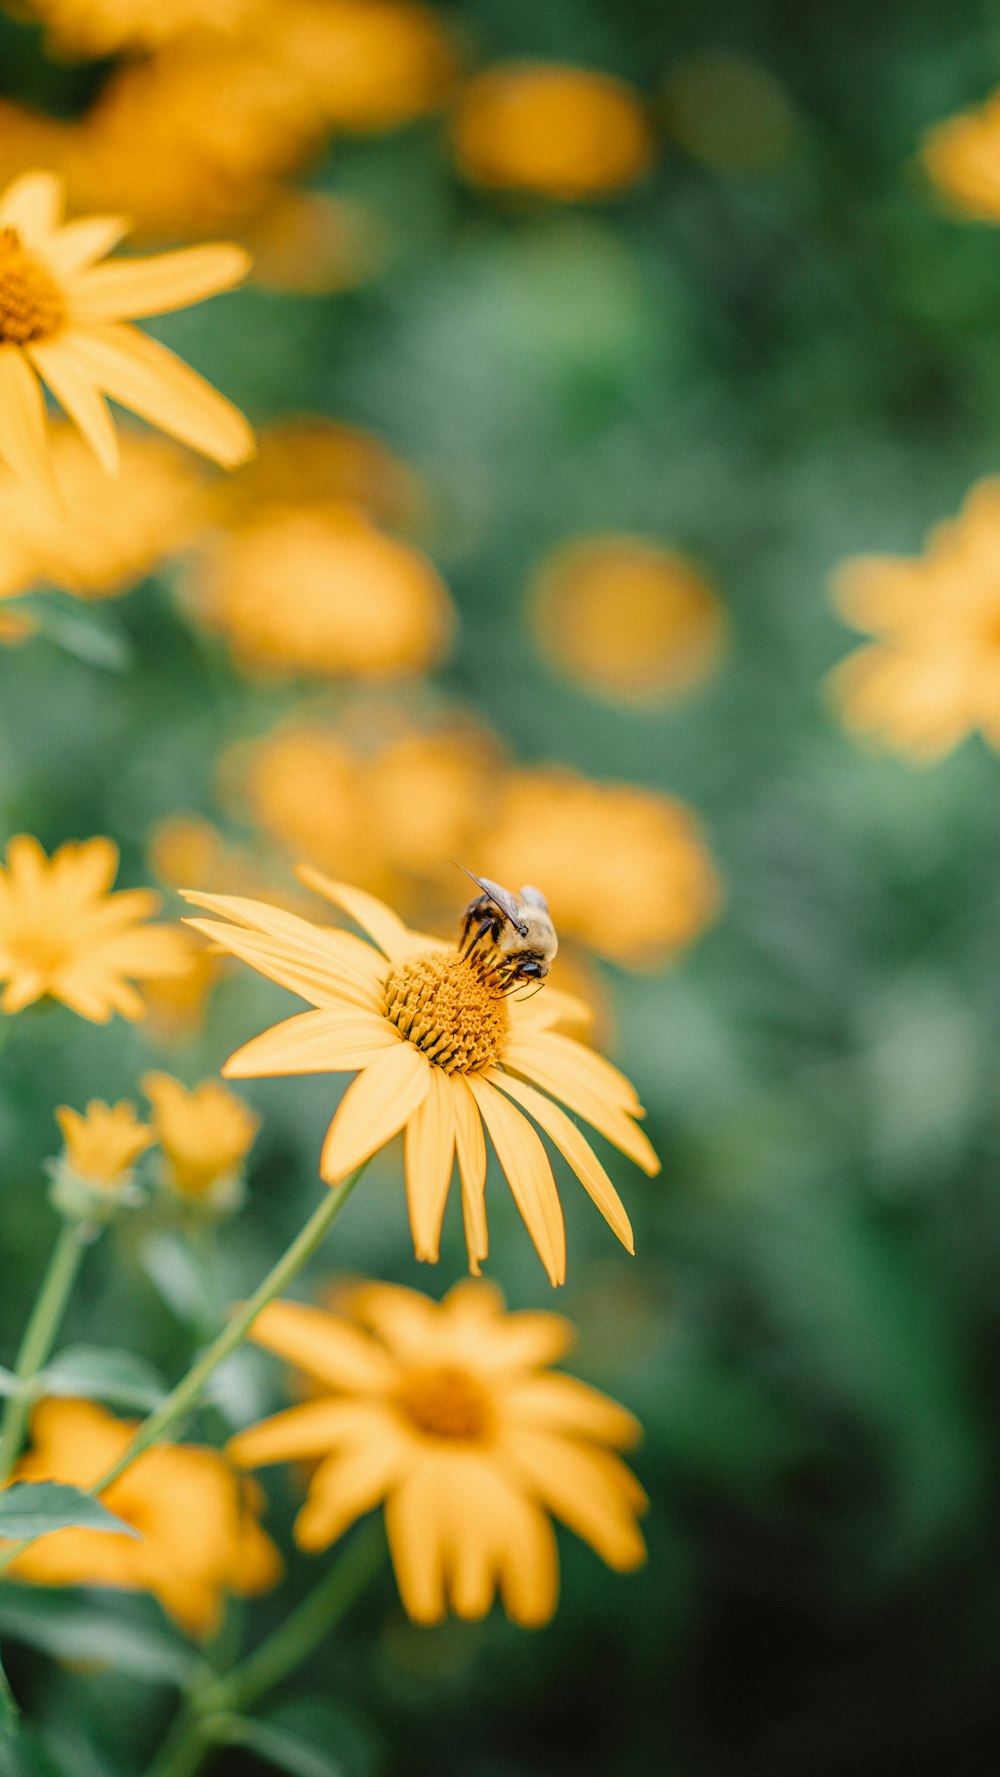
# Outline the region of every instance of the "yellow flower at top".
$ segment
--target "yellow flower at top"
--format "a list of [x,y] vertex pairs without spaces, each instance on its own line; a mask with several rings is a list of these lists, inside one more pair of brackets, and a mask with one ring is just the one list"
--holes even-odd
[[718,912],[721,887],[699,823],[689,809],[674,798],[635,785],[595,782],[561,767],[511,772],[499,800],[495,824],[483,841],[483,869],[497,881],[544,883],[557,929],[610,960],[630,968],[657,967],[696,938]]
[[119,52],[154,49],[171,38],[194,29],[234,30],[248,19],[258,0],[158,0],[154,6],[147,0],[32,0],[32,11],[46,26],[50,42],[57,51],[72,57],[106,57]]
[[[281,1575],[281,1556],[258,1522],[261,1495],[246,1488],[221,1453],[205,1447],[161,1443],[143,1454],[99,1496],[104,1505],[141,1534],[68,1528],[48,1533],[15,1558],[8,1571],[12,1577],[34,1585],[111,1587],[150,1592],[188,1635],[206,1637],[219,1627],[225,1595],[252,1596],[271,1588]],[[137,1423],[118,1419],[91,1401],[47,1398],[36,1407],[31,1424],[32,1446],[11,1479],[20,1482],[56,1481],[89,1488],[124,1454]]]
[[98,216],[62,223],[63,182],[51,172],[34,172],[19,178],[0,197],[0,454],[19,477],[50,489],[57,498],[41,385],[48,387],[108,471],[115,474],[119,460],[118,438],[104,397],[113,399],[177,438],[229,468],[247,459],[254,450],[253,432],[239,411],[170,351],[129,324],[130,319],[172,311],[234,286],[245,276],[250,262],[241,248],[223,244],[186,249],[152,258],[99,263],[126,231],[126,224],[118,217]]
[[190,1091],[166,1072],[146,1072],[141,1087],[152,1105],[155,1135],[160,1147],[168,1184],[182,1198],[214,1208],[230,1208],[234,1188],[259,1127],[259,1120],[243,1101],[218,1081],[209,1079]]
[[652,134],[639,99],[628,85],[614,76],[568,65],[513,61],[492,66],[471,79],[462,92],[453,125],[454,148],[459,168],[469,180],[487,187],[525,192],[565,201],[578,201],[605,196],[632,185],[650,169],[654,150]]
[[411,0],[272,0],[271,9],[261,15],[261,31],[273,57],[293,67],[315,98],[328,125],[342,131],[375,132],[394,129],[441,105],[455,76],[455,58],[438,13]]
[[137,1159],[154,1143],[154,1130],[139,1121],[135,1106],[128,1101],[122,1101],[112,1107],[97,1099],[88,1102],[85,1116],[68,1106],[58,1106],[55,1115],[65,1142],[64,1160],[74,1176],[89,1186],[112,1192],[128,1179]]
[[687,559],[644,538],[613,534],[579,537],[559,547],[544,561],[529,590],[529,616],[541,648],[551,662],[590,691],[612,700],[640,704],[656,703],[701,681],[717,662],[725,634],[725,613],[711,586]]
[[973,217],[990,222],[1000,221],[1000,95],[999,91],[977,109],[961,113],[936,125],[927,133],[922,146],[923,162],[932,180],[944,194]]
[[265,674],[357,678],[384,681],[427,670],[442,658],[450,638],[454,617],[448,593],[430,562],[414,547],[377,529],[360,511],[346,505],[312,510],[267,508],[257,522],[245,524],[210,551],[199,566],[194,602],[205,623],[223,633],[240,665]]
[[843,661],[830,678],[831,695],[846,726],[919,763],[931,763],[943,757],[977,729],[994,749],[1000,746],[1000,477],[980,481],[970,492],[959,516],[934,528],[922,557],[871,556],[849,560],[838,571],[834,585],[836,603],[848,623],[876,638]]
[[0,468],[0,598],[14,596],[40,586],[54,587],[85,599],[111,598],[129,590],[165,558],[188,546],[203,523],[203,486],[184,454],[163,438],[126,433],[121,440],[121,466],[116,486],[110,491],[105,473],[77,432],[61,421],[52,427],[51,444],[55,478],[61,497],[57,507],[40,488],[24,485],[10,472]]
[[386,1528],[401,1598],[410,1617],[423,1624],[438,1622],[449,1608],[468,1620],[485,1617],[499,1588],[508,1616],[525,1627],[539,1627],[553,1616],[558,1597],[558,1558],[551,1517],[563,1522],[617,1572],[639,1568],[647,1553],[636,1520],[648,1503],[642,1488],[617,1452],[638,1442],[640,1426],[625,1408],[575,1378],[549,1369],[572,1343],[573,1329],[561,1316],[536,1312],[505,1313],[500,1291],[485,1283],[462,1283],[439,1304],[411,1290],[378,1283],[355,1288],[344,1302],[349,1319],[293,1302],[273,1302],[255,1321],[250,1338],[296,1366],[321,1393],[235,1436],[229,1452],[243,1466],[306,1459],[316,1463],[294,1533],[301,1548],[318,1553],[340,1537],[355,1519],[384,1502]]
[[159,897],[149,889],[110,892],[118,864],[118,848],[106,837],[64,844],[49,858],[33,836],[19,835],[9,840],[6,868],[0,865],[0,982],[5,983],[0,1012],[15,1013],[48,995],[93,1022],[106,1022],[115,1011],[132,1020],[144,1016],[143,1001],[131,982],[184,973],[189,965],[187,948],[176,929],[143,923],[158,909]]
[[321,1176],[336,1186],[403,1129],[409,1219],[417,1258],[436,1262],[446,1199],[457,1159],[470,1267],[477,1269],[488,1249],[484,1190],[487,1160],[484,1126],[552,1284],[564,1281],[566,1263],[564,1219],[549,1160],[535,1123],[562,1154],[622,1243],[633,1251],[632,1229],[617,1191],[588,1142],[557,1099],[653,1175],[660,1163],[637,1122],[644,1114],[633,1085],[606,1060],[557,1028],[564,1018],[579,1018],[580,1006],[549,986],[525,998],[506,960],[481,943],[459,947],[408,929],[386,905],[360,890],[303,867],[300,877],[371,935],[372,943],[307,921],[255,900],[189,893],[186,898],[222,918],[189,922],[232,954],[309,1002],[314,1007],[261,1034],[230,1057],[222,1072],[236,1078],[335,1072],[356,1073],[329,1127],[321,1156]]

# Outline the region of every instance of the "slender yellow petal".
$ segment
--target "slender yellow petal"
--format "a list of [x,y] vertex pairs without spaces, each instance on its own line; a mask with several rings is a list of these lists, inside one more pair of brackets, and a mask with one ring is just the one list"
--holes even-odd
[[225,1077],[244,1078],[355,1071],[368,1065],[380,1051],[396,1046],[401,1040],[390,1025],[367,1012],[317,1010],[295,1015],[251,1040],[229,1058],[222,1070]]
[[27,345],[26,350],[32,364],[91,447],[102,466],[110,475],[117,475],[120,464],[120,451],[117,433],[105,400],[86,371],[80,369],[74,357],[72,335],[60,335],[51,340]]
[[428,1073],[429,1090],[406,1125],[405,1148],[405,1176],[410,1223],[416,1259],[436,1263],[439,1257],[441,1226],[453,1169],[455,1142],[455,1123],[449,1079],[438,1069],[431,1067]]
[[569,1439],[520,1426],[505,1439],[510,1461],[524,1476],[550,1511],[593,1547],[606,1563],[620,1572],[640,1567],[646,1557],[645,1545],[629,1503],[639,1495],[635,1479],[616,1456],[606,1451],[578,1444]]
[[0,455],[18,478],[37,487],[57,507],[60,497],[55,481],[46,433],[44,400],[38,379],[21,349],[14,345],[0,345]]
[[500,1069],[493,1069],[487,1077],[530,1114],[560,1150],[610,1226],[629,1253],[634,1254],[634,1236],[628,1216],[615,1187],[579,1129],[553,1101]]
[[377,1432],[384,1418],[381,1409],[366,1401],[324,1397],[289,1408],[236,1435],[227,1446],[228,1456],[240,1466],[255,1467],[279,1461],[300,1460],[326,1455],[332,1450],[359,1439],[370,1441]]
[[321,1175],[328,1183],[336,1184],[365,1161],[404,1127],[429,1091],[431,1066],[419,1050],[405,1042],[379,1055],[351,1084],[344,1096],[324,1142],[320,1165]]
[[441,1475],[443,1466],[440,1459],[426,1461],[405,1478],[386,1503],[385,1524],[398,1585],[407,1613],[417,1622],[429,1624],[440,1620],[445,1614],[443,1515],[441,1508]]
[[73,279],[69,292],[73,319],[80,322],[124,319],[161,314],[193,304],[232,287],[246,278],[251,266],[250,256],[243,248],[233,244],[216,244],[190,248],[146,258],[119,260],[84,271]]
[[130,225],[126,218],[115,216],[93,216],[74,220],[63,225],[45,240],[42,256],[45,262],[58,278],[65,279],[101,258],[113,249],[128,231]]
[[382,902],[365,891],[329,878],[312,866],[301,866],[297,873],[302,882],[341,909],[374,939],[386,956],[393,961],[403,960],[413,952],[413,935],[403,922]]
[[250,1336],[254,1341],[334,1389],[378,1394],[391,1387],[396,1375],[395,1366],[377,1342],[361,1331],[317,1308],[291,1301],[276,1301],[265,1307],[254,1322]]
[[63,182],[56,174],[44,171],[32,171],[22,175],[11,184],[0,198],[0,226],[13,227],[25,242],[31,245],[44,241],[57,226],[62,213],[64,188]]
[[489,1241],[485,1202],[485,1188],[487,1157],[481,1117],[475,1100],[462,1076],[454,1076],[451,1081],[455,1122],[456,1148],[461,1183],[463,1219],[470,1269],[473,1275],[478,1275],[482,1261],[488,1256]]
[[239,410],[167,348],[125,323],[110,322],[74,328],[74,343],[78,361],[109,396],[163,430],[228,468],[235,468],[255,455],[254,433]]
[[551,1062],[572,1073],[585,1089],[618,1106],[632,1116],[643,1117],[644,1112],[634,1086],[621,1072],[597,1052],[562,1032],[547,1030],[543,1032],[523,1030],[517,1033],[517,1041],[524,1050],[535,1048]]
[[504,1055],[504,1068],[522,1076],[560,1099],[572,1111],[581,1116],[651,1176],[660,1171],[660,1161],[645,1135],[621,1108],[588,1089],[580,1080],[572,1066],[548,1047],[550,1033],[541,1034],[528,1043],[519,1033],[513,1037]]
[[530,1424],[544,1430],[594,1439],[621,1449],[633,1448],[641,1436],[641,1428],[634,1416],[612,1399],[571,1376],[551,1373],[529,1376],[511,1381],[505,1395],[505,1410],[516,1423]]
[[344,1300],[344,1305],[355,1319],[375,1331],[384,1344],[397,1356],[412,1361],[426,1361],[427,1353],[439,1340],[441,1316],[437,1305],[421,1293],[408,1287],[376,1282],[365,1282],[352,1288]]
[[294,1532],[297,1545],[307,1552],[318,1552],[328,1547],[354,1520],[380,1503],[395,1480],[400,1469],[402,1440],[380,1431],[379,1435],[341,1455],[332,1456],[321,1464],[312,1479],[308,1498],[297,1516]]
[[187,919],[184,923],[211,939],[218,947],[242,959],[264,976],[288,988],[317,1007],[332,1010],[352,1005],[364,1011],[376,1011],[379,1005],[379,990],[370,982],[360,982],[352,965],[324,946],[314,945],[310,953],[283,940],[262,937],[255,932],[209,920]]
[[550,1520],[534,1501],[511,1490],[509,1514],[505,1523],[505,1547],[500,1570],[500,1585],[505,1607],[512,1620],[527,1628],[540,1627],[550,1620],[556,1610],[559,1583],[557,1547]]
[[565,1232],[560,1202],[547,1156],[539,1138],[530,1124],[511,1103],[482,1077],[468,1075],[468,1083],[476,1099],[515,1200],[552,1283],[564,1283],[566,1266]]

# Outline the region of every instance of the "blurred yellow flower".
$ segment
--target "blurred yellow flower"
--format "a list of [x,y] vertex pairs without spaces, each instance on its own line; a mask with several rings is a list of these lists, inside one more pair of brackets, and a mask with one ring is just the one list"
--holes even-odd
[[461,95],[452,131],[458,167],[469,180],[488,187],[528,192],[565,201],[577,201],[604,196],[636,183],[650,168],[654,150],[651,131],[638,97],[626,83],[610,75],[568,65],[512,61],[492,66],[470,80]]
[[131,1020],[144,1016],[144,1004],[131,981],[182,974],[189,966],[187,948],[176,930],[144,923],[158,908],[159,897],[147,889],[110,893],[118,864],[118,849],[109,838],[65,843],[49,859],[35,837],[19,834],[9,841],[6,868],[0,865],[0,982],[7,983],[0,1002],[0,1012],[14,1013],[48,995],[93,1022],[105,1023],[115,1010]]
[[[191,940],[188,967],[184,973],[170,978],[157,978],[146,983],[144,989],[147,1014],[146,1032],[155,1043],[172,1044],[181,1041],[200,1029],[203,1023],[209,998],[220,977],[221,961],[196,940]],[[185,873],[184,881],[192,879]]]
[[438,13],[411,0],[273,0],[271,12],[262,15],[262,39],[280,60],[294,68],[317,101],[327,124],[340,131],[376,132],[395,128],[443,104],[455,74],[455,58]]
[[200,562],[194,588],[195,609],[207,624],[224,635],[241,667],[266,674],[356,678],[384,681],[427,670],[444,656],[454,622],[449,594],[429,561],[416,548],[379,530],[355,508],[303,510],[271,508],[227,538],[221,538]]
[[392,1559],[404,1606],[413,1620],[433,1624],[450,1609],[468,1620],[485,1617],[499,1588],[508,1616],[527,1628],[549,1621],[558,1597],[558,1557],[550,1516],[564,1523],[616,1571],[632,1571],[645,1561],[645,1547],[636,1520],[647,1504],[643,1489],[617,1453],[637,1443],[641,1429],[630,1412],[572,1376],[548,1370],[573,1342],[573,1327],[560,1316],[536,1312],[505,1313],[502,1294],[489,1284],[465,1282],[439,1303],[408,1289],[385,1284],[361,1285],[345,1298],[349,1319],[293,1302],[272,1302],[255,1321],[251,1337],[301,1370],[323,1392],[235,1436],[230,1454],[244,1466],[306,1458],[317,1463],[294,1528],[298,1546],[313,1553],[327,1548],[360,1516],[383,1503]]
[[201,816],[184,814],[166,818],[154,828],[149,850],[149,860],[155,874],[165,883],[178,888],[188,881],[214,881],[224,854],[222,838],[217,829]]
[[483,869],[496,880],[509,883],[532,882],[543,884],[559,934],[578,939],[599,955],[630,968],[655,967],[697,937],[718,911],[720,884],[697,819],[681,802],[658,792],[627,784],[594,782],[561,767],[511,773],[500,798],[496,823],[484,842]]
[[[99,1496],[108,1509],[141,1532],[139,1536],[71,1528],[48,1533],[12,1561],[10,1576],[37,1585],[91,1585],[151,1592],[180,1627],[193,1636],[207,1636],[219,1627],[225,1595],[252,1596],[273,1587],[281,1573],[281,1556],[258,1522],[261,1494],[249,1492],[219,1451],[193,1445],[159,1444],[142,1455]],[[37,1405],[31,1422],[32,1447],[11,1479],[30,1482],[53,1480],[88,1488],[122,1456],[137,1426],[86,1400],[48,1399]]]
[[86,599],[111,598],[127,591],[167,557],[187,547],[204,522],[202,485],[183,453],[164,439],[127,433],[121,437],[121,463],[116,487],[110,491],[104,470],[71,425],[58,421],[51,429],[52,462],[61,500],[57,506],[36,486],[26,486],[8,471],[0,469],[0,599],[47,585]]
[[55,1115],[65,1142],[64,1160],[76,1178],[101,1190],[112,1191],[128,1180],[136,1161],[155,1141],[153,1130],[140,1122],[134,1104],[123,1100],[112,1107],[96,1098],[88,1103],[85,1115],[67,1106],[58,1106]]
[[259,1127],[259,1120],[241,1099],[217,1080],[206,1080],[190,1091],[167,1073],[151,1071],[142,1076],[142,1089],[152,1105],[155,1134],[163,1157],[166,1182],[180,1197],[214,1208],[230,1208],[234,1183],[238,1183],[245,1160]]
[[579,1006],[551,987],[527,999],[510,993],[511,979],[493,951],[460,949],[409,929],[376,898],[303,866],[300,877],[372,936],[371,944],[333,928],[320,927],[258,901],[190,893],[185,898],[234,923],[197,919],[188,922],[234,955],[314,1006],[255,1038],[230,1058],[222,1072],[236,1078],[334,1072],[356,1072],[326,1135],[321,1161],[321,1176],[335,1186],[405,1128],[407,1197],[416,1258],[437,1261],[443,1213],[457,1156],[470,1267],[475,1271],[488,1250],[485,1208],[486,1127],[521,1214],[553,1284],[565,1278],[565,1235],[561,1206],[547,1154],[528,1117],[533,1118],[560,1151],[622,1243],[633,1251],[632,1230],[618,1194],[589,1144],[554,1099],[558,1098],[652,1175],[660,1163],[636,1121],[644,1114],[632,1084],[603,1058],[555,1028],[564,1017],[579,1017]]
[[278,188],[238,225],[241,242],[253,256],[252,281],[265,287],[311,295],[332,294],[357,287],[376,274],[386,259],[388,241],[385,228],[373,212],[357,201],[329,193]]
[[959,114],[936,125],[927,133],[922,146],[923,162],[932,180],[943,193],[971,215],[985,221],[1000,221],[1000,95],[999,91],[977,109]]
[[877,638],[844,660],[829,679],[832,697],[845,725],[920,763],[936,762],[977,729],[992,747],[1000,750],[1000,578],[996,566],[1000,541],[1000,478],[989,478],[973,487],[958,517],[934,528],[921,558],[874,556],[847,560],[834,579],[837,607],[850,625]]
[[330,507],[337,514],[346,506],[358,508],[374,523],[389,529],[410,528],[422,515],[424,495],[415,473],[374,434],[322,417],[312,416],[271,425],[260,431],[257,457],[217,486],[216,507],[222,520],[232,525],[254,519],[263,507],[314,509]]
[[578,537],[552,552],[542,564],[529,591],[529,615],[541,649],[549,660],[591,692],[622,702],[655,703],[702,680],[717,662],[725,636],[725,612],[711,587],[691,563],[680,555],[639,537],[611,534]]
[[48,38],[55,50],[71,57],[105,57],[124,51],[155,49],[173,37],[195,29],[234,30],[248,19],[258,0],[157,0],[155,5],[148,0],[31,0],[32,12],[46,25]]
[[20,177],[0,198],[0,452],[16,475],[57,494],[48,443],[42,382],[49,388],[111,474],[119,464],[118,438],[104,398],[108,396],[222,464],[231,466],[253,454],[253,435],[243,415],[163,345],[126,323],[126,319],[172,311],[231,287],[245,276],[249,261],[242,249],[228,244],[192,248],[154,258],[97,264],[126,231],[121,219],[97,216],[62,224],[63,181],[51,173],[37,172]]

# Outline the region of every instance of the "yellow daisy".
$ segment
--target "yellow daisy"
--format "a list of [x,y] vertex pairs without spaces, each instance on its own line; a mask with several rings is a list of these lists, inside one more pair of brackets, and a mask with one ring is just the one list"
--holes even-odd
[[167,1073],[152,1071],[142,1076],[142,1089],[152,1105],[155,1129],[169,1185],[183,1199],[216,1209],[229,1208],[247,1154],[259,1129],[259,1120],[247,1105],[218,1081],[209,1079],[190,1091]]
[[487,1614],[498,1586],[509,1616],[528,1628],[550,1620],[559,1595],[557,1554],[550,1513],[587,1541],[614,1570],[629,1571],[643,1564],[646,1549],[635,1519],[647,1504],[643,1490],[616,1452],[637,1443],[641,1427],[626,1409],[574,1378],[547,1370],[571,1344],[574,1330],[561,1316],[537,1312],[506,1313],[501,1293],[486,1283],[460,1283],[440,1305],[412,1290],[377,1283],[359,1286],[346,1300],[351,1320],[294,1302],[274,1302],[256,1320],[250,1337],[303,1371],[324,1392],[237,1435],[228,1452],[241,1465],[318,1458],[294,1531],[299,1545],[312,1553],[327,1548],[358,1517],[382,1503],[396,1577],[408,1615],[424,1624],[440,1620],[449,1604],[457,1615],[474,1620]]
[[0,1012],[15,1013],[48,995],[93,1022],[106,1022],[114,1010],[131,1019],[143,1017],[144,1005],[131,981],[184,973],[190,960],[176,930],[142,923],[158,909],[159,897],[147,889],[110,893],[118,863],[118,848],[106,837],[64,844],[49,858],[33,836],[17,835],[9,842],[6,867],[0,866],[0,983],[5,983]]
[[133,52],[158,48],[171,38],[196,30],[234,31],[247,22],[255,0],[166,0],[150,6],[149,0],[32,0],[33,10],[48,28],[49,39],[56,52],[72,57],[106,57],[122,51]]
[[634,1251],[631,1226],[615,1187],[578,1127],[555,1100],[583,1118],[652,1175],[660,1163],[636,1121],[644,1114],[632,1084],[604,1058],[555,1028],[563,1019],[579,1016],[579,1005],[550,986],[529,998],[514,992],[491,952],[463,950],[409,928],[374,896],[303,867],[300,878],[362,927],[375,942],[369,944],[345,932],[321,927],[256,900],[189,893],[186,898],[233,923],[198,919],[189,922],[225,949],[307,1000],[314,1007],[263,1033],[232,1055],[222,1072],[237,1078],[346,1071],[357,1072],[328,1130],[321,1157],[321,1176],[335,1186],[405,1128],[405,1174],[410,1221],[417,1258],[436,1262],[445,1203],[457,1157],[470,1267],[477,1270],[488,1249],[484,1191],[487,1161],[484,1125],[551,1282],[565,1281],[564,1220],[550,1162],[531,1118],[561,1152],[623,1244]]
[[169,312],[234,286],[247,274],[249,258],[239,246],[224,244],[206,245],[154,257],[97,264],[127,231],[123,219],[99,215],[63,224],[63,181],[51,172],[23,174],[0,197],[0,453],[18,476],[54,488],[42,390],[44,382],[89,443],[107,471],[118,469],[118,439],[104,397],[109,397],[228,468],[253,455],[253,433],[243,415],[173,353],[127,323],[133,318]]
[[152,1128],[139,1122],[135,1106],[127,1100],[112,1106],[97,1099],[89,1101],[85,1115],[67,1106],[58,1106],[55,1115],[65,1143],[64,1156],[65,1164],[78,1179],[103,1191],[113,1191],[129,1180],[136,1161],[153,1144],[155,1137]]

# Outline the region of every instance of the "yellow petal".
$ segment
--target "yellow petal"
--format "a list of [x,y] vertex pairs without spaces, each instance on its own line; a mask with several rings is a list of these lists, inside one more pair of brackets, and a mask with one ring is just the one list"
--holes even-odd
[[341,909],[374,939],[386,956],[393,961],[403,960],[413,952],[412,935],[404,923],[382,902],[365,891],[329,878],[311,866],[303,865],[296,872],[302,882]]
[[110,252],[129,230],[128,219],[116,216],[92,216],[76,219],[63,225],[44,241],[44,260],[61,281]]
[[660,1162],[648,1139],[619,1104],[611,1102],[587,1087],[561,1053],[550,1047],[553,1033],[540,1032],[529,1039],[517,1034],[508,1044],[504,1056],[504,1069],[520,1074],[561,1100],[570,1110],[581,1116],[651,1176],[660,1172]]
[[492,1069],[488,1077],[531,1115],[560,1150],[610,1226],[627,1250],[634,1254],[634,1236],[628,1216],[615,1187],[579,1129],[553,1101],[499,1069]]
[[369,1013],[321,1010],[298,1014],[270,1028],[238,1049],[222,1068],[224,1076],[232,1078],[267,1077],[313,1073],[355,1071],[369,1065],[379,1051],[395,1046],[400,1040],[392,1026]]
[[541,1627],[552,1619],[558,1600],[558,1559],[555,1536],[549,1519],[536,1503],[511,1489],[510,1496],[514,1503],[506,1524],[505,1548],[500,1567],[500,1583],[504,1604],[509,1616],[523,1628]]
[[37,488],[52,505],[59,508],[60,498],[54,475],[46,429],[44,401],[40,384],[23,351],[17,345],[0,345],[0,455],[19,479]]
[[386,1529],[398,1585],[405,1609],[413,1620],[427,1624],[439,1621],[445,1614],[443,1515],[441,1508],[441,1460],[426,1456],[406,1477],[388,1499],[385,1514]]
[[518,1371],[554,1363],[566,1354],[575,1340],[572,1324],[561,1315],[535,1310],[505,1313],[502,1293],[491,1284],[481,1281],[463,1280],[449,1291],[442,1306],[457,1360],[463,1353],[482,1375],[511,1376]]
[[167,348],[127,324],[112,322],[74,329],[74,349],[80,364],[109,396],[159,428],[226,467],[235,468],[255,455],[255,436],[246,419],[231,403]]
[[83,272],[72,280],[69,295],[73,318],[83,322],[124,319],[160,314],[191,305],[240,283],[252,267],[249,253],[232,243],[194,247],[150,257],[118,260]]
[[415,1046],[404,1042],[380,1054],[349,1086],[327,1133],[320,1162],[321,1176],[331,1185],[339,1182],[397,1134],[421,1104],[430,1087],[430,1065]]
[[644,1497],[629,1469],[611,1452],[589,1448],[570,1439],[518,1427],[505,1440],[509,1458],[551,1512],[591,1546],[614,1569],[627,1572],[641,1565],[646,1557],[645,1545],[635,1520],[635,1503]]
[[467,1077],[518,1207],[553,1285],[564,1283],[566,1265],[565,1232],[560,1202],[547,1156],[541,1142],[530,1123],[492,1086],[482,1077],[471,1075]]
[[58,175],[45,171],[33,171],[25,173],[8,186],[0,199],[0,226],[14,227],[29,246],[44,240],[57,226],[62,212],[64,197],[64,182]]
[[102,467],[111,475],[119,473],[120,453],[116,430],[105,400],[89,375],[79,367],[73,353],[72,334],[64,334],[47,341],[29,345],[26,350],[33,365],[93,450]]
[[403,1439],[392,1435],[386,1422],[385,1433],[343,1453],[334,1455],[322,1462],[310,1482],[307,1500],[295,1522],[295,1541],[306,1552],[317,1552],[329,1546],[358,1517],[378,1505],[396,1480],[403,1458]]
[[344,959],[330,947],[314,944],[308,949],[237,927],[209,920],[187,919],[184,923],[211,939],[220,948],[242,959],[264,976],[275,981],[321,1008],[333,1011],[353,1006],[372,1013],[380,1010],[381,1002],[377,985],[363,978],[351,959]]
[[345,1310],[362,1323],[371,1328],[394,1354],[409,1362],[426,1363],[431,1345],[436,1346],[444,1316],[437,1304],[421,1293],[408,1287],[376,1282],[364,1282],[352,1287],[345,1301]]
[[634,1416],[618,1403],[574,1377],[552,1372],[544,1375],[526,1376],[509,1384],[504,1394],[504,1410],[513,1420],[547,1430],[588,1438],[623,1449],[634,1447],[641,1437],[641,1428]]
[[252,1340],[333,1389],[378,1393],[390,1388],[398,1373],[391,1359],[370,1336],[336,1316],[318,1308],[290,1301],[276,1301],[266,1306],[254,1322],[250,1336]]
[[361,1437],[372,1438],[385,1415],[367,1401],[324,1397],[296,1405],[238,1433],[228,1442],[227,1453],[231,1460],[244,1467],[256,1467],[272,1463],[318,1457]]
[[439,1257],[441,1226],[453,1169],[455,1133],[451,1083],[441,1070],[432,1066],[429,1070],[428,1091],[406,1126],[405,1149],[405,1177],[410,1224],[416,1258],[436,1263]]
[[488,1254],[488,1230],[485,1203],[485,1185],[487,1166],[486,1146],[480,1113],[466,1081],[459,1074],[452,1080],[456,1143],[462,1193],[463,1219],[470,1270],[478,1276],[481,1264]]

